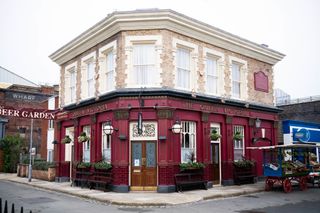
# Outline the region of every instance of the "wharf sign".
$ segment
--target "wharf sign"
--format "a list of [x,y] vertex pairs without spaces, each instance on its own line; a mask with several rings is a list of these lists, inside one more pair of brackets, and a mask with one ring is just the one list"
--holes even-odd
[[55,115],[56,111],[52,110],[44,109],[19,109],[9,108],[4,106],[0,106],[0,116],[4,116],[17,117],[23,118],[36,119],[53,120],[55,119]]

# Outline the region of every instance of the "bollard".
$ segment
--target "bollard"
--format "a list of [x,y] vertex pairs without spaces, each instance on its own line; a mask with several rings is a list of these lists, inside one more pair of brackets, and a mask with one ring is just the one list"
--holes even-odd
[[20,213],[23,213],[23,207],[21,207]]
[[4,213],[8,213],[7,201],[6,199],[4,209]]
[[0,198],[0,213],[2,213],[2,198]]
[[15,210],[14,203],[12,203],[11,212],[11,213],[15,213]]

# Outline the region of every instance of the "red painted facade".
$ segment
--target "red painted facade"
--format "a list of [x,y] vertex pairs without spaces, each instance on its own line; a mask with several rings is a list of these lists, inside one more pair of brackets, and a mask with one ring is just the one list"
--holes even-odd
[[[213,177],[212,166],[212,161],[210,153],[210,123],[219,123],[221,128],[221,160],[222,184],[232,182],[233,178],[233,125],[239,125],[244,126],[245,136],[245,147],[271,145],[268,141],[257,141],[253,143],[252,139],[261,137],[261,131],[257,131],[254,125],[254,119],[259,118],[262,122],[260,127],[265,129],[265,137],[272,141],[272,145],[277,144],[276,138],[277,132],[277,114],[276,110],[260,109],[253,109],[249,106],[234,106],[224,103],[211,103],[197,100],[197,98],[192,98],[188,99],[165,96],[143,96],[144,106],[140,107],[139,101],[138,97],[120,97],[90,105],[81,107],[77,107],[62,114],[58,117],[56,137],[59,142],[65,135],[65,129],[74,126],[75,141],[82,130],[83,126],[87,125],[91,125],[91,162],[96,162],[102,160],[101,144],[102,124],[108,120],[112,121],[112,127],[119,129],[112,134],[111,162],[112,160],[113,186],[119,186],[124,185],[130,187],[130,140],[129,127],[130,122],[137,122],[138,112],[142,112],[144,122],[149,121],[156,121],[158,125],[158,136],[165,136],[165,139],[157,140],[157,161],[158,173],[157,171],[158,186],[170,186],[174,185],[174,174],[178,173],[181,153],[180,134],[173,134],[170,129],[177,118],[182,121],[192,121],[196,123],[196,154],[198,162],[203,162],[206,166],[204,170],[205,178],[210,181]],[[245,157],[257,161],[257,175],[262,177],[262,153],[255,151],[245,150]],[[63,162],[65,154],[65,145],[60,143],[55,145],[56,153],[56,161]],[[74,151],[74,161],[81,161],[82,157],[82,143],[75,142]],[[60,169],[57,176],[63,176],[66,172]],[[119,138],[120,135],[125,136],[125,138]]]

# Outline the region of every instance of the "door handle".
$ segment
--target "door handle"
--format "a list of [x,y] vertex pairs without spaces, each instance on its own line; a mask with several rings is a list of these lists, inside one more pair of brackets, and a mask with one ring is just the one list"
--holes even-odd
[[142,166],[145,166],[146,164],[146,158],[142,158]]

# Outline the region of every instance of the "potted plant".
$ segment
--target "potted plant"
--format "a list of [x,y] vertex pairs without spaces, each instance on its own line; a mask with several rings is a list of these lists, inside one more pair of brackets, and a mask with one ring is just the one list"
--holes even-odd
[[65,138],[62,139],[61,143],[63,144],[67,144],[71,143],[72,140],[71,139],[68,134],[67,136],[66,134]]
[[242,159],[237,161],[234,161],[233,164],[236,168],[246,169],[250,169],[254,166],[255,162],[256,161],[249,160],[247,159],[243,156],[242,155]]
[[91,163],[89,162],[81,162],[77,164],[77,168],[82,169],[87,169],[91,167]]
[[243,136],[242,134],[241,136],[241,133],[237,131],[237,133],[236,131],[233,137],[233,139],[237,141],[242,140]]
[[189,156],[188,162],[184,163],[180,163],[179,166],[181,171],[190,170],[202,169],[206,166],[204,164],[199,162],[195,162],[195,157],[194,152],[191,152]]
[[216,131],[218,130],[214,129],[213,129],[210,136],[211,140],[216,141],[222,136]]
[[95,169],[102,170],[108,170],[112,168],[112,167],[111,163],[106,162],[102,161],[94,163],[94,165],[93,165]]
[[80,143],[88,141],[90,139],[89,136],[87,136],[85,132],[81,132],[80,136],[78,138],[78,142],[80,142]]

